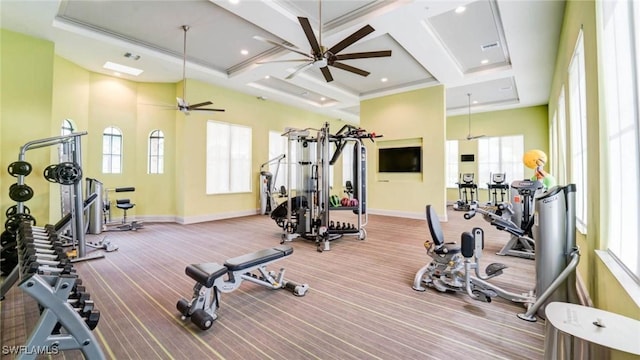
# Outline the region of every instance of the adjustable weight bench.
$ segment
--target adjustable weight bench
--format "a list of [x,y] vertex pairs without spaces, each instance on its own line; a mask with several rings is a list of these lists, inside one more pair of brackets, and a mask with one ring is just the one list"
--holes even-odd
[[228,293],[237,289],[241,284],[245,280],[273,289],[285,288],[290,291],[296,296],[304,296],[309,288],[307,284],[298,284],[284,279],[284,267],[277,274],[273,271],[267,271],[266,266],[269,264],[289,256],[293,253],[293,248],[289,246],[276,246],[229,259],[222,265],[215,263],[209,263],[193,264],[186,267],[185,273],[196,281],[193,291],[192,300],[180,299],[177,303],[177,307],[183,321],[189,316],[192,322],[203,330],[209,329],[218,316],[219,300],[220,292]]

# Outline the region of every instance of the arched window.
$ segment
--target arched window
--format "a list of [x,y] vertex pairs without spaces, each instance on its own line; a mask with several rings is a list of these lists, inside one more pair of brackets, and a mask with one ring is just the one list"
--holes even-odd
[[164,171],[164,133],[160,130],[154,130],[149,134],[148,151],[148,174],[162,174]]
[[122,173],[122,133],[117,127],[107,127],[103,133],[103,163],[102,165],[103,173]]
[[[72,161],[69,156],[70,151],[68,143],[64,143],[59,146],[59,158],[60,162]],[[72,133],[76,130],[73,122],[69,119],[64,119],[61,126],[61,130],[60,135],[68,135]]]
[[72,133],[75,131],[75,127],[71,120],[69,119],[64,119],[61,128],[61,135],[67,135]]

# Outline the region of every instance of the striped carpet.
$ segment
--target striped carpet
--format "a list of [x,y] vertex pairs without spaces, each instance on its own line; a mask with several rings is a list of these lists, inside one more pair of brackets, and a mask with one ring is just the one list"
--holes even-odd
[[[175,304],[181,297],[190,298],[194,281],[184,274],[185,265],[209,261],[222,263],[227,259],[279,244],[280,230],[268,216],[253,216],[189,225],[164,223],[148,224],[138,232],[112,232],[90,237],[93,241],[105,237],[120,247],[118,251],[107,254],[105,258],[76,264],[77,271],[101,314],[99,325],[94,331],[107,357],[113,359],[537,359],[543,358],[544,322],[530,323],[518,319],[515,314],[523,312],[522,306],[498,299],[489,304],[475,301],[462,294],[440,293],[432,289],[420,293],[411,288],[415,272],[430,260],[422,246],[427,237],[426,221],[371,215],[367,227],[367,238],[363,241],[348,237],[331,242],[331,251],[318,253],[314,244],[305,240],[295,240],[289,244],[295,249],[293,255],[273,264],[275,272],[286,267],[285,279],[309,284],[311,290],[303,297],[296,297],[284,290],[270,290],[245,281],[237,291],[222,294],[218,319],[208,331],[202,331],[189,321],[181,321]],[[449,211],[449,222],[443,224],[443,230],[450,241],[457,241],[461,232],[480,225],[485,229],[487,241],[483,262],[500,261],[509,266],[505,274],[491,281],[512,291],[521,292],[532,288],[534,280],[534,261],[493,255],[508,240],[508,234],[493,229],[479,217],[465,221],[461,213]],[[26,337],[25,323],[38,314],[18,288],[13,287],[1,305],[2,345],[23,345]],[[65,353],[53,358],[82,358],[78,351]]]

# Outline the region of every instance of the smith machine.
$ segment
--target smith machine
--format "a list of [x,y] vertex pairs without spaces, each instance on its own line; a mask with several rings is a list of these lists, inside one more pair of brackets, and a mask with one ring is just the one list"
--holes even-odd
[[[366,238],[365,226],[368,220],[366,209],[367,197],[366,191],[367,185],[367,152],[362,139],[372,140],[381,136],[346,124],[335,134],[330,133],[329,124],[325,123],[323,127],[317,131],[316,137],[311,136],[310,129],[287,129],[283,135],[288,137],[287,159],[296,159],[288,163],[289,168],[287,182],[289,197],[272,212],[271,216],[283,230],[281,243],[300,237],[315,241],[318,252],[329,251],[331,241],[346,235],[357,236],[361,241]],[[353,198],[346,206],[330,206],[330,168],[340,157],[347,144],[353,144]],[[350,211],[357,216],[354,224],[334,222],[330,218],[330,211]],[[292,175],[296,173],[296,185],[292,184]],[[331,149],[334,145],[333,155]]]

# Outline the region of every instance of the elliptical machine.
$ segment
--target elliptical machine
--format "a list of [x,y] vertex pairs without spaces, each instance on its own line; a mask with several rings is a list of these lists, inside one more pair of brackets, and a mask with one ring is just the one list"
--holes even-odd
[[461,245],[445,241],[436,212],[429,204],[427,208],[427,221],[433,242],[427,240],[424,245],[432,261],[420,269],[415,275],[413,289],[419,291],[425,291],[427,286],[442,292],[451,291],[465,293],[475,300],[490,302],[496,296],[511,301],[521,303],[526,307],[526,312],[517,316],[521,319],[536,322],[536,314],[544,318],[544,306],[553,301],[570,302],[577,303],[577,298],[575,272],[580,256],[575,240],[575,185],[571,184],[566,186],[557,186],[536,197],[537,220],[533,230],[538,241],[538,256],[536,256],[536,289],[520,294],[508,291],[494,285],[487,280],[500,275],[506,267],[502,264],[494,263],[487,266],[485,274],[481,274],[479,261],[482,254],[484,231],[480,228],[474,228],[471,233],[465,231],[461,236]]
[[455,202],[452,209],[459,211],[468,211],[477,208],[478,202],[476,198],[477,186],[474,180],[474,173],[465,173],[459,175],[458,189],[459,191],[459,200]]

